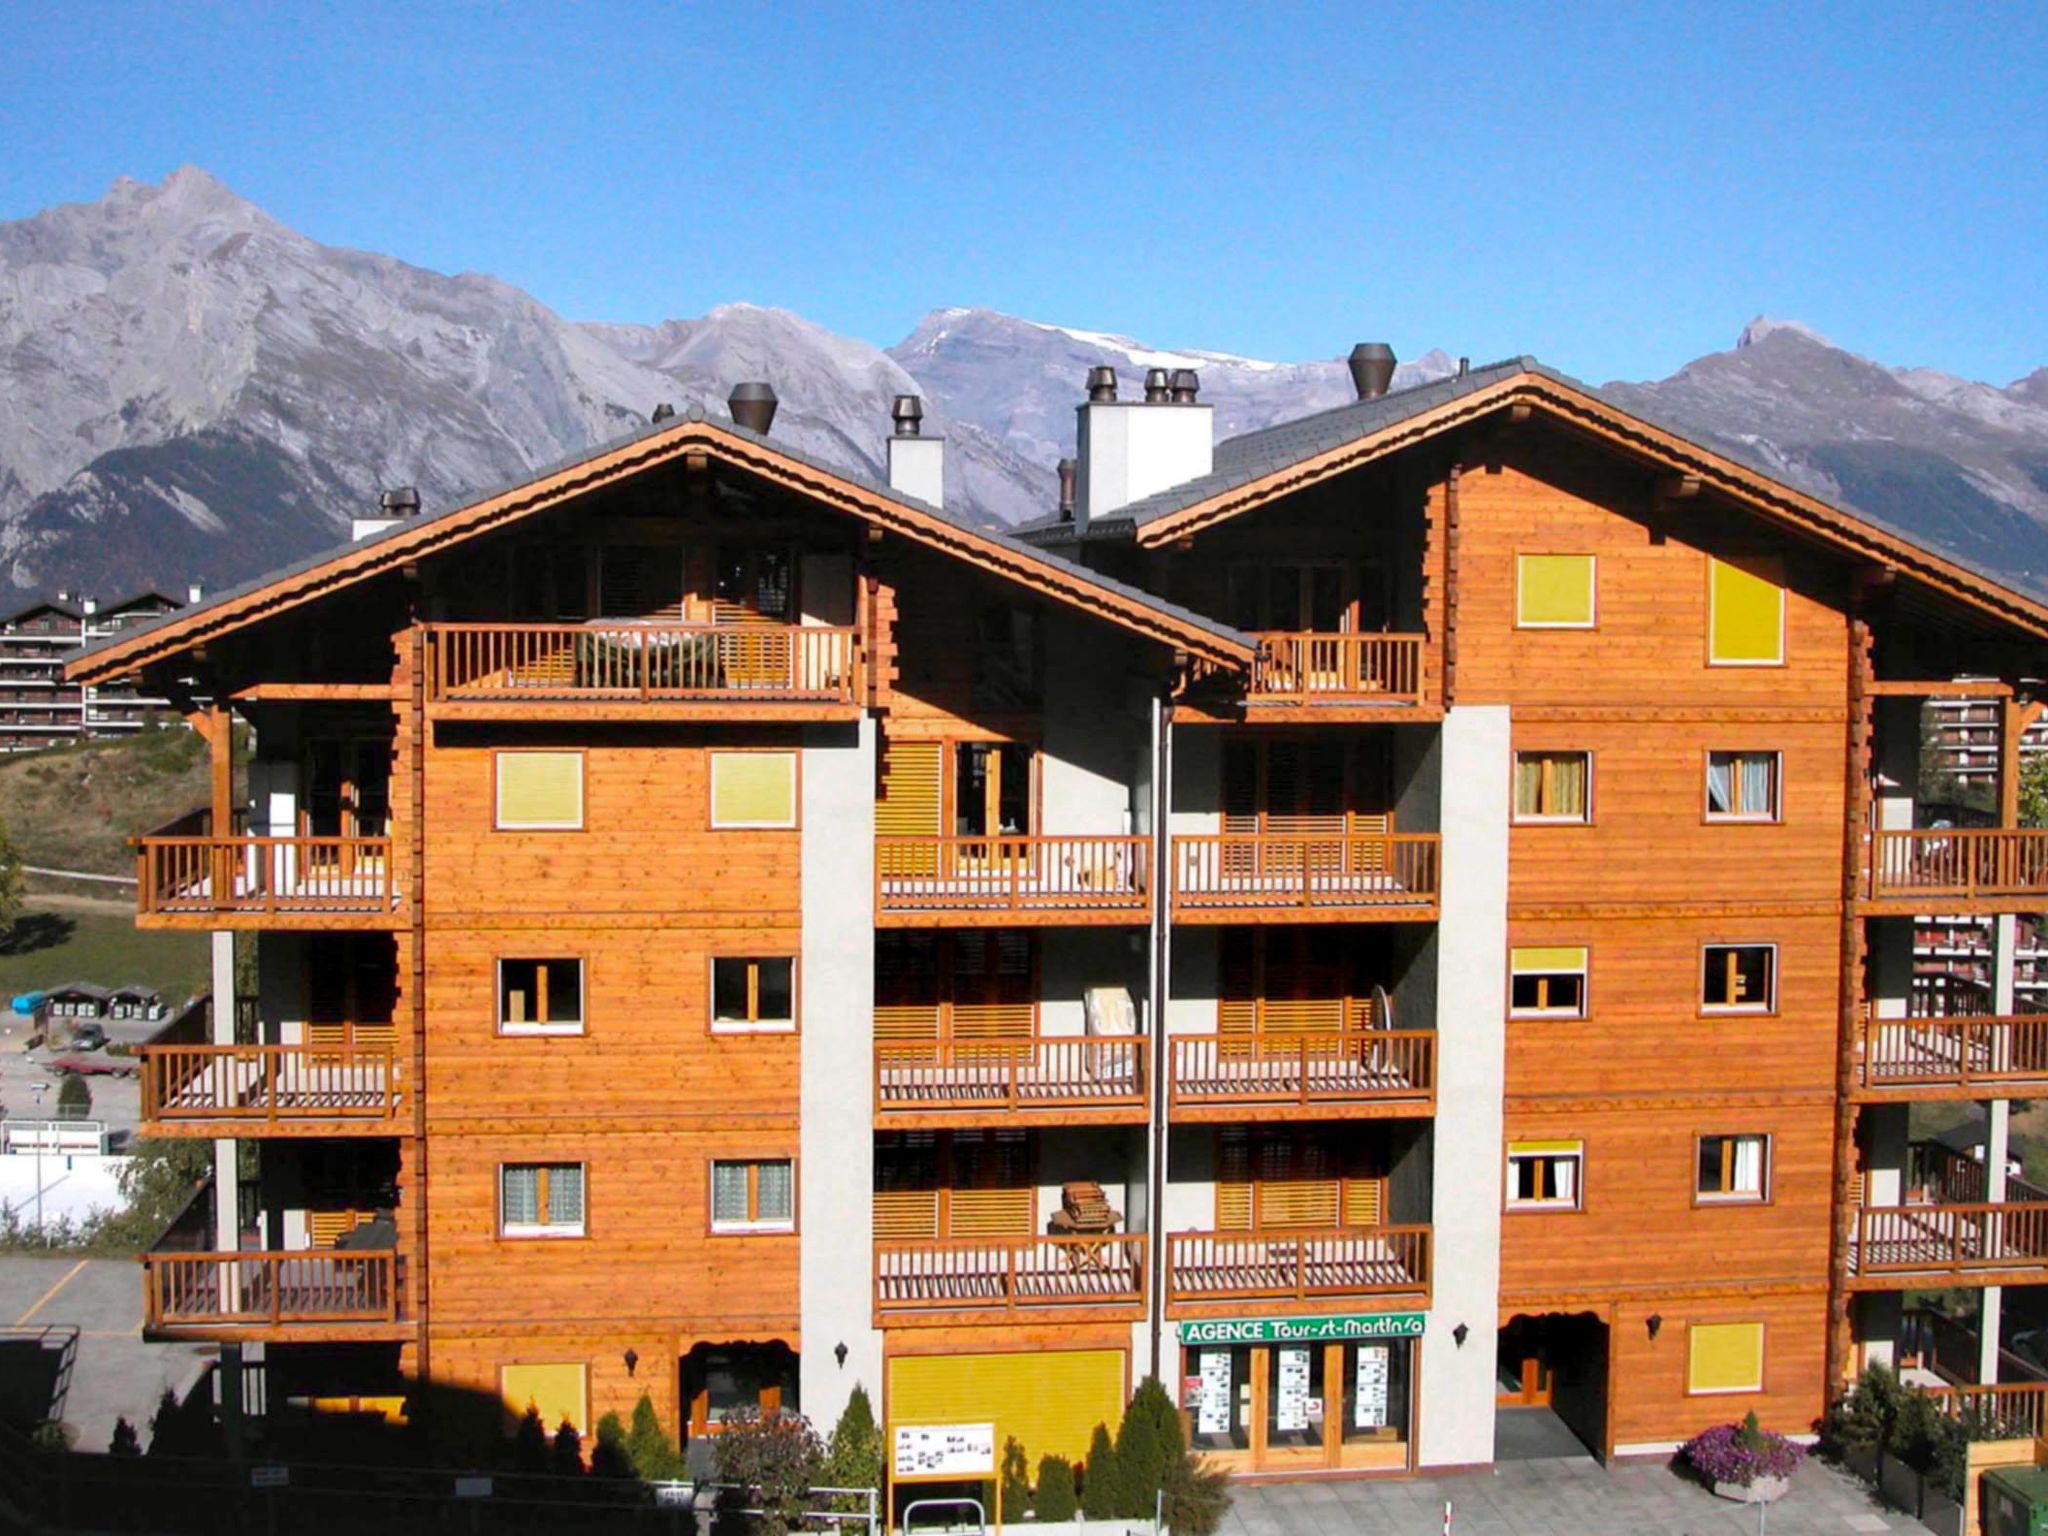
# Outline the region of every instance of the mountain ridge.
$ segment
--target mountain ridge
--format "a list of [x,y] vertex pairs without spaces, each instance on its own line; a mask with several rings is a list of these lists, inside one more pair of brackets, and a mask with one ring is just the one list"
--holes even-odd
[[[391,484],[417,484],[428,507],[448,505],[619,435],[665,401],[718,413],[733,382],[767,377],[782,398],[775,434],[832,463],[880,477],[891,396],[922,394],[928,430],[948,438],[947,502],[1004,525],[1049,511],[1087,367],[1109,362],[1132,389],[1147,366],[1197,368],[1222,438],[1346,403],[1353,393],[1342,358],[1287,362],[1181,347],[965,306],[935,307],[891,348],[837,335],[793,312],[738,302],[652,323],[567,320],[519,288],[482,272],[438,273],[382,254],[324,245],[283,225],[200,168],[184,166],[156,185],[121,177],[97,202],[61,204],[0,227],[0,571],[20,595],[64,585],[109,588],[239,580],[345,538],[348,520]],[[1714,445],[1740,449],[1799,487],[1846,503],[2039,590],[2048,582],[2048,366],[2001,386],[1860,358],[1799,321],[1757,315],[1729,349],[1693,360],[1662,380],[1603,384],[1604,394]],[[1399,366],[1396,388],[1455,372],[1449,353],[1433,348]]]

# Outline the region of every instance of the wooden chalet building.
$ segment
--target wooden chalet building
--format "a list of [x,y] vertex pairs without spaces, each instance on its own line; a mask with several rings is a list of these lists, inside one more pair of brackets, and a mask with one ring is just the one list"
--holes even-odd
[[[943,511],[943,446],[900,400],[886,486],[820,464],[772,435],[772,393],[744,385],[730,421],[682,414],[466,507],[385,520],[357,542],[108,642],[69,667],[73,680],[209,698],[213,803],[139,843],[139,924],[214,933],[215,1007],[186,1012],[146,1050],[145,1134],[214,1138],[217,1187],[144,1263],[149,1331],[262,1357],[271,1399],[403,1401],[422,1381],[581,1426],[648,1393],[671,1429],[700,1440],[740,1406],[793,1405],[828,1425],[858,1381],[896,1424],[992,1420],[1030,1454],[1076,1454],[1147,1373],[1172,1383],[1195,1443],[1244,1473],[1396,1473],[1492,1460],[1497,1411],[1547,1403],[1601,1455],[1656,1451],[1746,1411],[1799,1432],[1860,1360],[1895,1354],[1909,1289],[2030,1285],[2048,1274],[2048,1204],[2005,1177],[2006,1098],[2041,1092],[2048,1035],[2011,998],[2012,914],[2048,899],[2048,834],[2016,829],[2016,752],[2048,650],[2048,608],[1521,358],[1389,394],[1392,355],[1365,348],[1357,403],[1218,444],[1194,376],[1090,377],[1067,505],[1012,535]],[[2003,718],[2003,815],[1986,829],[1916,830],[1920,700],[1965,675]],[[1993,914],[2003,948],[1980,1003],[1938,1017],[1913,976],[1915,914]],[[1907,1144],[1912,1102],[1988,1101],[1992,1156],[1933,1164]],[[230,713],[254,727],[246,801],[235,800]],[[257,993],[233,999],[237,934],[256,938]]]

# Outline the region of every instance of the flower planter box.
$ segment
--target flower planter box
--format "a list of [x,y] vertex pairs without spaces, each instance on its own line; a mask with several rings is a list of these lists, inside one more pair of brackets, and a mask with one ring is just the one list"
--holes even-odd
[[1789,1490],[1789,1479],[1784,1477],[1763,1476],[1747,1484],[1715,1481],[1711,1486],[1715,1496],[1736,1502],[1755,1504],[1773,1503]]

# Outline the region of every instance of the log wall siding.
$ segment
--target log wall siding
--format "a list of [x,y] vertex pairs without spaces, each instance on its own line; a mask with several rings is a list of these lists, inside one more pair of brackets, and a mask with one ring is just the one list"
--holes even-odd
[[[1501,1313],[1594,1310],[1610,1321],[1609,1444],[1671,1442],[1755,1407],[1767,1422],[1805,1426],[1822,1408],[1841,948],[1845,585],[1764,529],[1703,499],[1658,505],[1649,483],[1549,434],[1505,434],[1458,475],[1457,702],[1510,704],[1515,750],[1587,750],[1593,755],[1590,825],[1519,825],[1510,830],[1509,945],[1585,945],[1590,952],[1586,1019],[1510,1019],[1507,1029],[1506,1140],[1583,1140],[1583,1210],[1503,1216]],[[1784,665],[1764,668],[1708,665],[1708,559],[1780,559],[1786,578]],[[1596,624],[1589,630],[1515,628],[1518,553],[1587,553],[1596,556]],[[1764,1392],[1703,1399],[1686,1394],[1688,1321],[1764,1321],[1767,1331]],[[1743,749],[1781,752],[1781,820],[1767,825],[1709,823],[1705,816],[1706,752]],[[1715,940],[1777,944],[1777,1006],[1767,1015],[1701,1015],[1701,945]],[[1693,1197],[1697,1136],[1758,1131],[1772,1136],[1769,1201],[1760,1205],[1698,1204]],[[1656,1341],[1646,1331],[1651,1312],[1663,1318]]]

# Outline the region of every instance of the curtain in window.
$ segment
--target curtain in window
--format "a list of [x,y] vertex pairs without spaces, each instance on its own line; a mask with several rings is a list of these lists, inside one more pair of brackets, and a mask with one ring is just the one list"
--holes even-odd
[[539,1168],[532,1166],[507,1166],[501,1169],[501,1199],[502,1218],[505,1224],[531,1224],[539,1222]]
[[758,1219],[765,1222],[786,1221],[791,1219],[793,1208],[792,1168],[789,1163],[776,1161],[758,1164]]
[[1760,1194],[1762,1190],[1762,1163],[1764,1143],[1760,1137],[1739,1137],[1734,1139],[1733,1175],[1730,1186],[1731,1192],[1747,1194]]
[[747,1183],[747,1168],[745,1164],[720,1162],[713,1165],[713,1220],[720,1222],[746,1222],[749,1218]]
[[1552,1176],[1555,1187],[1552,1197],[1560,1202],[1573,1202],[1576,1198],[1576,1185],[1579,1163],[1576,1157],[1556,1157],[1551,1162]]
[[1546,814],[1564,817],[1583,817],[1586,810],[1586,760],[1579,755],[1553,757],[1548,763],[1552,784],[1551,802],[1546,808]]
[[1515,768],[1515,811],[1521,815],[1536,815],[1542,813],[1543,759],[1532,755],[1517,757]]
[[1774,759],[1770,754],[1753,754],[1740,757],[1741,787],[1741,810],[1748,815],[1767,815],[1771,809],[1771,782]]
[[551,1225],[580,1225],[584,1218],[583,1168],[579,1165],[557,1165],[550,1170],[548,1219]]
[[1735,811],[1734,790],[1734,759],[1721,754],[1714,754],[1709,760],[1707,784],[1709,809],[1713,814],[1731,814]]

